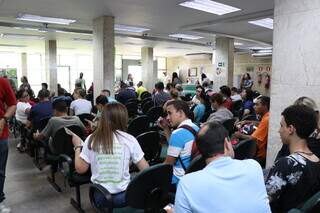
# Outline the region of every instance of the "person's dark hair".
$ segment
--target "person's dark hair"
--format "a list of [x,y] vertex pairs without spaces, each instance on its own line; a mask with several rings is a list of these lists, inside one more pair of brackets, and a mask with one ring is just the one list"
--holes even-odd
[[137,85],[139,87],[143,85],[143,82],[141,81],[139,81]]
[[111,93],[110,90],[106,89],[103,89],[102,92],[107,92],[109,95],[109,97]]
[[201,89],[204,91],[204,89],[201,85],[197,85],[196,88],[196,90],[200,88]]
[[182,88],[181,84],[177,84],[176,83],[175,88],[178,92],[182,92],[183,90],[183,86]]
[[128,85],[122,81],[120,83],[120,88],[123,89],[128,87]]
[[163,90],[164,89],[164,85],[163,82],[159,82],[155,84],[155,88],[159,90]]
[[251,77],[249,73],[246,73],[247,79],[251,79]]
[[177,90],[176,89],[172,89],[171,91],[170,89],[170,95],[172,99],[176,99],[179,98],[179,94]]
[[222,105],[224,101],[223,95],[219,93],[217,93],[213,94],[210,98],[210,101],[211,103],[216,102],[220,105]]
[[49,90],[40,90],[38,93],[38,98],[40,99],[49,98],[50,94]]
[[110,103],[105,105],[100,118],[97,129],[94,131],[89,139],[88,147],[89,149],[99,153],[109,154],[113,154],[113,145],[114,135],[118,136],[119,134],[118,130],[123,131],[127,131],[128,116],[128,112],[126,108],[123,104],[119,103]]
[[171,100],[167,102],[167,107],[171,105],[178,111],[183,111],[186,116],[187,117],[191,119],[192,117],[191,112],[188,105],[185,101],[179,100]]
[[178,74],[175,72],[173,72],[172,75],[172,83],[176,77],[177,78],[178,78]]
[[251,89],[247,88],[243,90],[247,91],[246,92],[246,98],[244,99],[249,100],[253,100],[254,94],[254,93]]
[[23,94],[25,91],[26,90],[18,90],[16,94],[16,98],[18,99],[22,98]]
[[239,93],[239,89],[235,87],[232,87],[231,90],[233,92]]
[[209,86],[209,83],[205,81],[205,82],[202,83],[202,87],[205,88]]
[[58,96],[62,96],[65,95],[65,90],[64,89],[60,87],[59,89],[58,87]]
[[133,87],[134,85],[135,84],[131,81],[128,82],[128,83],[130,87]]
[[42,87],[45,87],[43,88],[48,89],[48,84],[46,83],[41,83]]
[[28,82],[28,78],[26,76],[22,76],[23,82],[29,83]]
[[86,95],[86,93],[84,89],[78,88],[76,91],[77,94],[82,98],[84,98]]
[[308,138],[313,131],[317,128],[317,115],[315,111],[311,108],[303,105],[293,105],[288,107],[280,114],[283,116],[287,126],[291,125],[295,127],[297,135],[301,138],[304,139],[308,139]]
[[205,78],[207,78],[206,74],[204,73],[201,74],[201,78],[202,82]]
[[173,84],[171,83],[167,83],[166,86],[166,90],[170,91],[173,87],[174,88]]
[[223,86],[221,86],[220,89],[220,93],[227,97],[230,97],[231,95],[231,91],[230,87],[229,87],[225,85]]
[[265,96],[261,96],[256,99],[260,101],[261,101],[262,105],[266,106],[269,112],[270,108],[270,97]]
[[55,110],[62,113],[67,113],[68,111],[68,107],[66,102],[62,100],[55,100],[52,105],[54,110]]
[[206,124],[201,128],[207,128],[207,129],[203,134],[202,132],[197,136],[195,141],[198,149],[201,154],[204,158],[209,158],[216,154],[224,154],[224,144],[225,138],[229,137],[228,136],[228,132],[221,124],[213,122],[210,122]]
[[108,98],[107,97],[103,95],[99,95],[96,99],[96,104],[106,105],[108,102]]

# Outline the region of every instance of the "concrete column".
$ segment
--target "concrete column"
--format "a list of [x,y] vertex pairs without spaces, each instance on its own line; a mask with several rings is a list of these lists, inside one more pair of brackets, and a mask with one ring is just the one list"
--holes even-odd
[[49,86],[49,90],[52,92],[56,92],[54,93],[57,94],[57,52],[57,45],[56,40],[46,40],[45,43],[45,67],[47,79],[47,82]]
[[21,64],[22,76],[26,76],[26,77],[28,76],[27,67],[27,53],[21,53]]
[[320,101],[319,93],[320,87],[320,74],[319,76],[320,65],[319,61],[320,55],[318,45],[320,41],[316,35],[320,33],[320,19],[316,18],[320,16],[320,4],[319,0],[310,0],[306,1],[296,0],[275,0],[273,43],[273,59],[271,85],[271,115],[269,125],[269,132],[267,156],[267,167],[271,166],[278,151],[282,145],[278,131],[280,125],[281,113],[285,108],[293,103],[299,96],[307,96],[315,100],[320,107]]
[[153,90],[156,79],[155,75],[156,77],[157,70],[154,70],[153,57],[153,48],[151,47],[142,47],[141,52],[141,56],[142,74],[142,80],[144,85],[147,89],[148,91],[152,91],[152,88]]
[[94,73],[93,77],[94,85],[94,97],[96,98],[100,93],[101,89],[110,89],[112,97],[114,94],[115,68],[114,63],[115,58],[114,41],[115,38],[114,33],[114,17],[108,16],[103,16],[97,18],[93,20],[93,39],[94,43],[93,48],[94,55],[93,53]]
[[214,75],[214,90],[219,91],[220,86],[227,85],[230,87],[234,86],[233,85],[233,81],[234,63],[234,39],[223,37],[220,37],[216,38],[216,51],[215,55],[216,69]]

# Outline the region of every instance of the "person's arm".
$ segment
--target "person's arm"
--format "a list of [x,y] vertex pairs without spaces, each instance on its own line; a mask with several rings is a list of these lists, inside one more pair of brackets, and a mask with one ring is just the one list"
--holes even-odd
[[166,164],[174,165],[176,161],[176,157],[169,156],[168,155],[163,163]]
[[135,164],[138,168],[139,170],[140,171],[141,171],[149,167],[149,166],[148,162],[144,159],[146,158],[142,158],[140,161]]

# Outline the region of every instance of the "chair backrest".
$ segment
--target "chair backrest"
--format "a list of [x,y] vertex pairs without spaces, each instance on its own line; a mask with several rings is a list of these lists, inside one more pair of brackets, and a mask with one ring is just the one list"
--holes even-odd
[[87,123],[86,119],[91,121],[95,118],[94,117],[92,114],[86,113],[81,114],[77,115],[83,124],[86,126],[88,125],[88,121]]
[[204,158],[200,155],[199,155],[195,157],[191,162],[189,166],[186,171],[186,174],[194,172],[201,170],[206,167],[206,162]]
[[126,200],[129,206],[135,208],[139,209],[143,209],[147,212],[157,212],[167,204],[167,199],[171,183],[172,176],[173,170],[172,165],[166,164],[158,164],[148,168],[144,170],[135,177],[133,179],[129,184],[127,188],[126,195]]
[[149,118],[147,116],[143,115],[135,118],[129,123],[127,132],[132,135],[136,137],[137,136],[143,133],[148,131],[149,127]]
[[130,118],[135,116],[136,114],[137,116],[138,110],[138,104],[135,102],[129,102],[125,104],[126,107],[128,111],[128,114]]
[[229,119],[225,121],[224,121],[222,125],[228,130],[229,134],[230,137],[234,132],[234,126],[236,119],[232,118],[234,119]]
[[151,163],[151,164],[155,162],[159,159],[161,152],[160,138],[160,134],[156,131],[149,131],[137,136],[137,139],[144,153],[144,157],[147,161]]
[[141,97],[140,95],[141,100],[144,100],[146,98],[151,97],[151,94],[147,91],[143,91],[145,92],[141,93]]
[[144,105],[144,104],[150,101],[152,101],[152,98],[150,97],[148,97],[144,99],[141,101],[141,109]]
[[44,129],[46,126],[51,117],[49,116],[47,117],[43,117],[45,118],[40,119],[39,123],[36,125],[36,129],[40,131]]
[[241,122],[243,120],[257,120],[257,118],[256,114],[249,114],[244,116],[241,118]]
[[150,108],[146,114],[148,117],[150,121],[151,122],[153,123],[159,119],[157,118],[164,116],[164,111],[162,107],[156,106],[158,107],[154,107]]
[[233,107],[232,110],[235,111],[239,111],[242,105],[242,100],[238,100],[233,103]]
[[[72,141],[72,137],[66,133],[64,128],[60,128],[55,134],[51,141],[49,145],[50,149],[50,151],[54,154],[58,155],[59,154],[65,154],[73,157],[74,153]],[[81,138],[85,137],[84,136],[84,133],[80,127],[75,125],[71,125],[73,126],[67,126],[68,130],[69,129]]]
[[316,193],[311,197],[304,203],[301,205],[300,206],[302,207],[295,208],[290,210],[288,213],[313,213],[320,212],[320,191]]
[[149,110],[149,109],[153,107],[154,105],[153,101],[149,101],[147,102],[143,105],[142,109],[141,109],[144,114],[146,114]]
[[252,140],[242,140],[244,141],[240,141],[234,148],[235,155],[235,159],[241,160],[246,159],[252,159],[256,155],[256,151],[257,147],[256,142]]

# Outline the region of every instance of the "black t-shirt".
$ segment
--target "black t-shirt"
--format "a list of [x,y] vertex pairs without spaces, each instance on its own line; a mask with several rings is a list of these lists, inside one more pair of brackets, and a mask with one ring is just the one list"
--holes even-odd
[[296,207],[305,201],[309,198],[314,194],[320,190],[320,162],[313,162],[304,157],[298,153],[294,153],[288,156],[280,158],[271,169],[268,175],[266,182],[266,187],[268,195],[271,199],[270,204],[273,212],[286,212],[292,208]]

